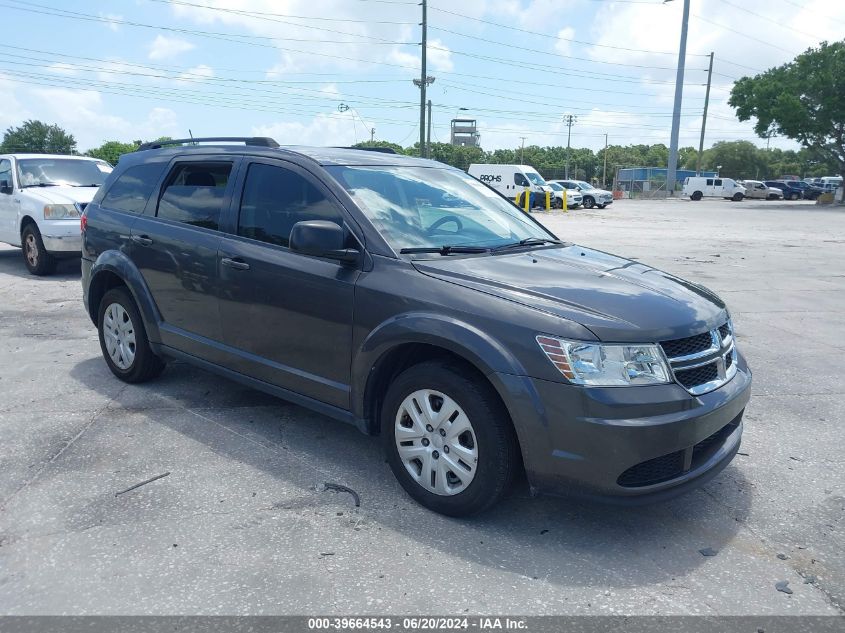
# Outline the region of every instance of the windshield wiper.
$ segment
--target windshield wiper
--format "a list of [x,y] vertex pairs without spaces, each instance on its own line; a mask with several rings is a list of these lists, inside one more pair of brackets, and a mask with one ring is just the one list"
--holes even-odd
[[529,237],[521,240],[518,242],[510,243],[498,246],[492,249],[492,252],[498,252],[498,251],[526,246],[531,246],[547,244],[564,244],[561,240],[550,238]]
[[40,182],[35,184],[24,185],[20,188],[39,187],[62,186],[62,183],[44,182]]
[[486,247],[453,245],[444,245],[437,247],[418,247],[404,248],[400,250],[400,254],[434,253],[438,253],[443,256],[455,253],[482,253],[492,250]]
[[102,183],[94,183],[92,184],[77,184],[71,185],[69,186],[78,187],[100,187]]

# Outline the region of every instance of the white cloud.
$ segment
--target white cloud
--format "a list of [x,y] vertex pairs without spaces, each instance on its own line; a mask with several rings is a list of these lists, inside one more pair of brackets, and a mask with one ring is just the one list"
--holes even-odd
[[105,20],[106,20],[105,25],[111,30],[115,32],[119,31],[121,26],[121,22],[124,20],[124,16],[117,14],[105,13],[100,13],[99,16]]
[[195,48],[194,44],[178,38],[159,35],[150,43],[148,57],[152,60],[161,60],[171,58]]
[[346,146],[369,139],[369,131],[373,124],[360,119],[350,110],[342,113],[319,114],[307,122],[289,121],[281,121],[253,127],[251,134],[257,136],[268,136],[274,139],[282,145],[296,144],[300,145],[329,146]]
[[72,76],[77,74],[77,72],[73,65],[62,62],[52,64],[47,68],[50,72],[61,75]]
[[200,82],[214,77],[215,75],[213,68],[204,64],[202,64],[191,68],[179,75],[177,80],[187,82]]
[[570,55],[571,53],[572,44],[571,40],[575,37],[576,31],[571,27],[565,27],[558,32],[557,36],[558,38],[555,43],[555,50],[562,55]]
[[[428,41],[427,67],[427,71],[440,71],[451,72],[454,68],[450,49],[440,39],[434,39]],[[390,63],[404,66],[413,69],[419,69],[421,66],[421,59],[418,51],[411,53],[404,49],[394,48],[388,54],[387,59]]]

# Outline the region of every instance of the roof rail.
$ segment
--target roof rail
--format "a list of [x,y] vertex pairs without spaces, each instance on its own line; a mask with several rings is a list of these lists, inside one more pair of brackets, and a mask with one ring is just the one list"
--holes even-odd
[[172,145],[196,144],[202,142],[241,142],[249,146],[254,146],[274,148],[278,148],[279,144],[274,139],[267,137],[206,137],[202,138],[173,139],[149,142],[141,144],[136,151],[141,151],[160,148]]
[[354,147],[350,146],[348,147],[340,147],[340,149],[347,149],[369,151],[382,153],[389,154],[399,154],[393,148],[387,147]]

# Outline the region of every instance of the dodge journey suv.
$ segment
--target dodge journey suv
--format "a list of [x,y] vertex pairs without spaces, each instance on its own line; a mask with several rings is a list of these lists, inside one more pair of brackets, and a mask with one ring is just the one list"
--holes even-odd
[[408,494],[430,509],[455,516],[481,512],[501,498],[518,472],[524,472],[533,493],[576,494],[630,502],[663,499],[704,483],[725,467],[739,450],[743,412],[750,395],[751,373],[737,347],[727,306],[709,290],[643,264],[561,240],[497,192],[463,172],[435,162],[381,152],[335,148],[280,147],[271,139],[203,139],[204,144],[148,144],[122,158],[82,215],[84,305],[97,328],[105,363],[120,380],[137,383],[157,377],[168,358],[182,360],[351,424],[382,439],[390,468]]

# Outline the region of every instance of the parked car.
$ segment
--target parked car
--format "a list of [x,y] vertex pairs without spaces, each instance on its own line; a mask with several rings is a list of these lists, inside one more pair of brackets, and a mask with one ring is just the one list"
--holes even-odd
[[528,187],[530,207],[545,207],[546,201],[546,192],[552,191],[541,175],[532,167],[525,165],[487,164],[470,164],[467,173],[514,201],[520,206],[524,206],[524,192]]
[[746,196],[746,190],[742,185],[730,178],[714,178],[699,176],[685,178],[682,190],[683,195],[688,196],[693,200],[699,200],[705,197],[716,197],[723,198],[735,201],[740,201]]
[[764,181],[767,186],[779,189],[783,192],[784,199],[791,200],[798,200],[803,198],[803,191],[791,181]]
[[581,193],[583,199],[582,203],[585,208],[592,208],[596,206],[601,209],[613,203],[613,196],[611,192],[593,187],[593,185],[584,181],[572,180],[551,180],[550,183],[557,183],[565,187],[571,191],[576,191]]
[[805,199],[814,200],[818,198],[825,190],[821,187],[809,183],[805,181],[790,181],[790,185],[794,188],[800,189],[802,193],[802,197]]
[[563,208],[563,199],[565,193],[567,208],[571,209],[579,207],[583,202],[583,197],[579,190],[572,189],[568,189],[556,182],[549,182],[548,184],[552,191],[554,198],[553,206],[556,208]]
[[67,155],[27,154],[0,154],[0,242],[22,248],[24,262],[28,270],[34,275],[47,275],[54,271],[58,259],[81,255],[81,238],[79,232],[79,215],[113,167],[101,160]]
[[751,180],[738,181],[738,183],[746,189],[745,196],[749,198],[772,200],[783,199],[783,193],[780,189],[768,186],[761,181]]
[[382,436],[388,464],[407,493],[429,509],[457,516],[481,512],[501,499],[518,470],[524,469],[533,492],[584,494],[631,502],[663,499],[706,483],[732,460],[740,445],[743,411],[750,397],[751,373],[738,349],[727,305],[711,291],[640,263],[563,241],[499,194],[458,169],[416,158],[342,148],[281,148],[271,139],[187,139],[145,145],[123,158],[82,215],[82,281],[84,306],[98,330],[103,359],[116,377],[130,384],[150,380],[161,372],[167,359],[178,359],[352,424],[365,433]]

